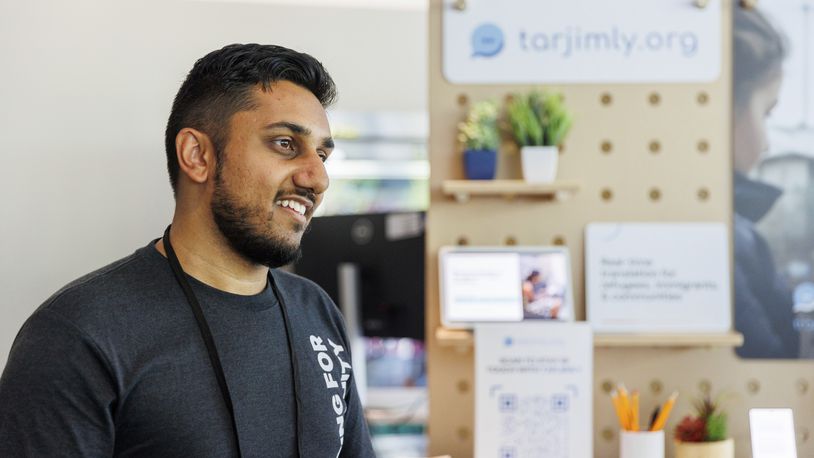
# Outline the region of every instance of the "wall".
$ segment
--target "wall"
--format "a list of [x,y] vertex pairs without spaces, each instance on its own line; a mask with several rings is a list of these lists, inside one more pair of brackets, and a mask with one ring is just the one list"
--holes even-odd
[[233,42],[275,43],[313,54],[325,64],[339,86],[340,98],[335,110],[426,110],[426,12],[418,9],[385,10],[183,1],[20,0],[0,2],[0,137],[2,141],[0,179],[0,367],[4,366],[12,341],[23,322],[40,303],[68,281],[126,255],[160,235],[172,216],[173,203],[166,175],[163,132],[174,94],[195,60],[207,52]]

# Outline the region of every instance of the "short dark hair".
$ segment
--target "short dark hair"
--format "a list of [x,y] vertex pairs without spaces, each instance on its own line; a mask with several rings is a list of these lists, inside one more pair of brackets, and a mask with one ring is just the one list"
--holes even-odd
[[[208,54],[197,61],[181,86],[174,100],[165,133],[165,144],[168,171],[173,192],[177,194],[177,186],[179,171],[175,141],[178,132],[185,127],[190,127],[208,134],[215,146],[216,154],[220,155],[228,142],[228,122],[235,113],[252,108],[254,103],[252,92],[258,85],[267,92],[273,83],[280,81],[289,81],[309,90],[325,108],[335,101],[337,94],[334,82],[322,64],[310,55],[275,45],[245,44],[231,44]],[[218,168],[223,160],[218,157]]]
[[736,107],[745,107],[751,100],[752,94],[768,83],[775,77],[780,74],[783,62],[788,53],[788,42],[784,34],[757,8],[748,9],[737,6],[734,10],[733,33],[733,74],[734,102]]

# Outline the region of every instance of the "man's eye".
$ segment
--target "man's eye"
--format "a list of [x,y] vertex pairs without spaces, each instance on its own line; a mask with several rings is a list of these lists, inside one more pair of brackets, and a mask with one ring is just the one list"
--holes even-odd
[[294,148],[294,142],[290,139],[275,139],[274,143],[285,149],[289,150],[293,150]]
[[322,161],[323,162],[327,161],[329,154],[323,151],[318,151],[318,153]]

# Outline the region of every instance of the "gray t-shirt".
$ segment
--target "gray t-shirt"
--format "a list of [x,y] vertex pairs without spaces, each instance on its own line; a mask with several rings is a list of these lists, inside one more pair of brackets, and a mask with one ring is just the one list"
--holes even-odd
[[[151,243],[130,256],[75,281],[51,297],[27,321],[16,338],[0,382],[0,456],[228,457],[237,455],[231,421],[192,311],[168,264]],[[290,316],[294,361],[290,355],[281,309],[270,286],[255,296],[242,296],[220,291],[188,276],[210,326],[229,387],[244,457],[295,457],[299,445],[300,457],[374,457],[351,369],[349,349],[340,312],[325,293],[312,282],[275,269],[274,276]],[[300,400],[299,416],[294,391],[296,382]],[[292,363],[300,376],[295,380]]]

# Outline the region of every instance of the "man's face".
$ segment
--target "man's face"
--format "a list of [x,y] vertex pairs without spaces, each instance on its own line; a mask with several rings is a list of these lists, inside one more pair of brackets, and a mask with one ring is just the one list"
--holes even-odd
[[235,113],[230,120],[228,142],[220,156],[221,163],[215,177],[211,208],[215,222],[234,250],[252,262],[276,267],[290,263],[298,258],[301,237],[330,182],[323,163],[333,149],[333,143],[325,110],[310,91],[290,82],[281,81],[272,84],[270,91],[264,92],[258,87],[254,93],[256,109]]

